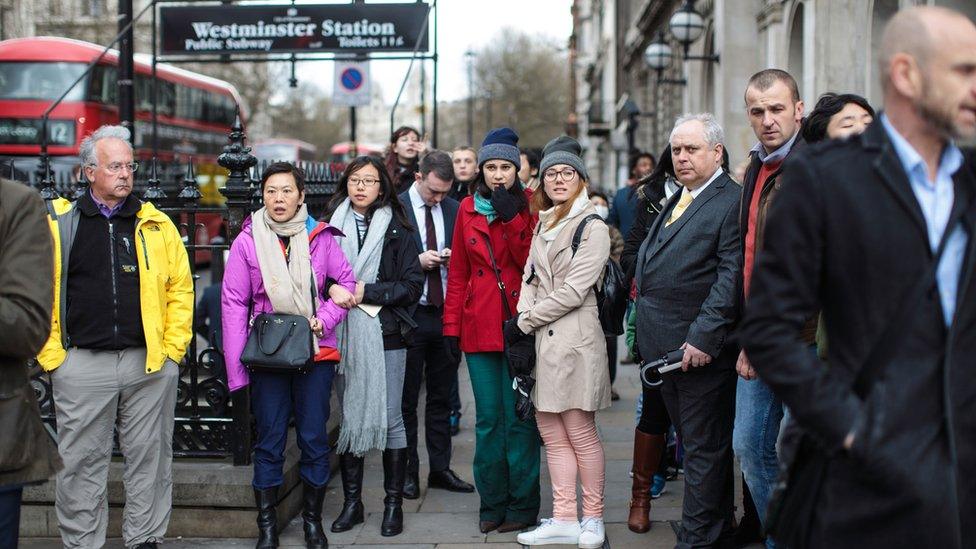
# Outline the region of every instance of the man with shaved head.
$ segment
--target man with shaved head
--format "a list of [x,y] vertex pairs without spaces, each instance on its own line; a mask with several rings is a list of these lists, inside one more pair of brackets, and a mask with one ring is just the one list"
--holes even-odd
[[[861,136],[807,147],[786,161],[782,187],[768,218],[763,251],[758,255],[740,338],[752,366],[791,411],[794,423],[784,438],[783,460],[792,464],[789,489],[770,506],[770,531],[776,542],[791,547],[913,547],[976,548],[976,233],[976,175],[953,141],[976,137],[976,25],[963,15],[941,7],[915,7],[898,12],[885,28],[880,55],[885,111]],[[802,335],[805,321],[820,309],[830,344],[825,365],[810,353]]]

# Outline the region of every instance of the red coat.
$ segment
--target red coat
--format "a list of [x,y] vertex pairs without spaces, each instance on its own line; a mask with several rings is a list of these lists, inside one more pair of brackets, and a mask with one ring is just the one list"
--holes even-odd
[[[526,209],[507,223],[497,219],[489,226],[485,216],[475,211],[473,197],[468,196],[461,201],[454,231],[443,317],[443,335],[460,337],[460,349],[466,353],[503,351],[502,325],[505,315],[496,278],[493,274],[485,238],[489,233],[496,261],[500,269],[510,308],[514,315],[519,296],[524,265],[528,257],[533,231],[538,218]],[[526,195],[531,197],[531,191],[526,190]]]

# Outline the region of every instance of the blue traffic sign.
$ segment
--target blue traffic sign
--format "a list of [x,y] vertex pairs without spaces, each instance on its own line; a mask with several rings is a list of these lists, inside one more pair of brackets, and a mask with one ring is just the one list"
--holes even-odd
[[356,91],[362,86],[364,79],[362,72],[359,69],[352,67],[346,69],[341,73],[340,80],[342,87],[349,91]]

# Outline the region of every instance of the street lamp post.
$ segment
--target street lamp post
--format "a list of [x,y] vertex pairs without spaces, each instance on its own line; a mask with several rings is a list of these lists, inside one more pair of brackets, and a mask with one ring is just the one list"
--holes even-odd
[[473,146],[474,104],[473,71],[473,60],[475,55],[474,51],[469,49],[464,54],[467,61],[468,89],[467,108],[467,142],[468,146]]
[[[694,0],[685,0],[680,9],[673,14],[669,21],[670,33],[682,48],[682,61],[696,60],[719,63],[720,59],[719,54],[715,54],[702,56],[689,54],[690,46],[701,37],[705,27],[703,17],[694,8]],[[682,85],[687,83],[684,79],[676,80],[662,79],[663,71],[670,67],[674,58],[673,50],[665,39],[664,31],[662,29],[644,51],[644,57],[646,64],[657,73],[657,80],[659,84],[668,83]]]

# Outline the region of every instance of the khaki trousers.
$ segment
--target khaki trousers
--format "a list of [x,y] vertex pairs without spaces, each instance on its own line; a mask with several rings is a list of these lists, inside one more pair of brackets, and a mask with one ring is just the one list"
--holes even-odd
[[178,366],[169,359],[160,371],[150,374],[145,373],[146,348],[132,348],[120,351],[96,351],[72,348],[61,366],[51,373],[58,428],[59,451],[66,467],[57,475],[56,510],[64,548],[101,548],[105,542],[108,519],[107,483],[113,445],[113,434],[117,428],[124,461],[125,508],[123,514],[122,535],[126,548],[148,541],[163,541],[171,511],[172,487],[171,465],[175,406],[177,394]]

